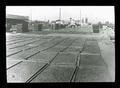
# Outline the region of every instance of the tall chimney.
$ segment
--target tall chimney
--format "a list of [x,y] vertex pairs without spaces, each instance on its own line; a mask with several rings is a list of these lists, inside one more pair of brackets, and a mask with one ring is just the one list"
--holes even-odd
[[59,20],[61,20],[61,7],[59,10]]

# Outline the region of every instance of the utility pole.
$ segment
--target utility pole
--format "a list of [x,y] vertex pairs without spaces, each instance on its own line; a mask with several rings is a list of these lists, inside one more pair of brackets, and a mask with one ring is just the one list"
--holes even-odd
[[80,10],[80,30],[81,28],[82,23],[81,14],[81,8]]
[[81,23],[81,9],[80,11],[80,25]]
[[31,22],[32,20],[32,7],[31,9]]
[[34,29],[32,22],[32,7],[30,10],[30,18],[31,22],[30,20],[31,24],[31,31],[35,30]]

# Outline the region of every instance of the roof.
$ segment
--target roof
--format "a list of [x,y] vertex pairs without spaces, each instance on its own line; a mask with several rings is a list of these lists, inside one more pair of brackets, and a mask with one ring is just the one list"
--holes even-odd
[[30,18],[27,16],[22,16],[9,14],[6,14],[6,18],[15,19],[24,20],[28,20]]

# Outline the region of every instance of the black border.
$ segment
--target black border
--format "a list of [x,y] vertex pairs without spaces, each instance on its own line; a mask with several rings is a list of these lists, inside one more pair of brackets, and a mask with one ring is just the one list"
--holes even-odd
[[[65,1],[59,0],[54,1],[56,0],[45,1],[47,0],[42,1],[40,0],[41,1],[34,0],[28,1],[22,0],[20,1],[16,0],[12,0],[10,1],[5,1],[1,4],[0,4],[2,8],[1,13],[1,17],[2,19],[0,21],[0,26],[2,27],[0,31],[1,40],[0,41],[2,41],[1,43],[2,49],[1,47],[1,51],[0,53],[2,57],[1,56],[2,61],[1,59],[0,63],[2,66],[3,67],[1,72],[2,79],[0,83],[1,86],[0,87],[11,88],[42,88],[60,87],[71,88],[71,87],[76,88],[76,87],[81,88],[79,87],[84,88],[84,87],[89,88],[98,88],[96,87],[105,88],[118,88],[119,82],[120,82],[119,79],[119,68],[118,64],[119,66],[119,61],[118,57],[119,53],[118,54],[119,46],[119,39],[117,39],[119,34],[118,35],[120,29],[118,20],[119,18],[118,12],[120,11],[118,3],[118,1],[110,0],[112,1],[108,0],[104,0],[96,1],[98,0],[94,1],[93,0],[91,1],[83,0],[79,1],[71,0],[72,1],[68,0],[63,0]],[[5,40],[6,42],[5,27],[5,7],[7,6],[115,6],[115,29],[116,27],[115,31],[116,35],[115,36],[115,40],[118,40],[116,41],[115,42],[115,47],[117,47],[115,52],[116,58],[116,78],[115,82],[109,82],[93,83],[27,83],[29,84],[21,83],[5,83],[7,82],[6,79],[6,44]]]

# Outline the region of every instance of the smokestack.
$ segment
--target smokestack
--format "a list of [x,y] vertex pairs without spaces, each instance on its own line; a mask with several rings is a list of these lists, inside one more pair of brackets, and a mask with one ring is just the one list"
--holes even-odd
[[59,20],[61,20],[61,7],[59,10]]

